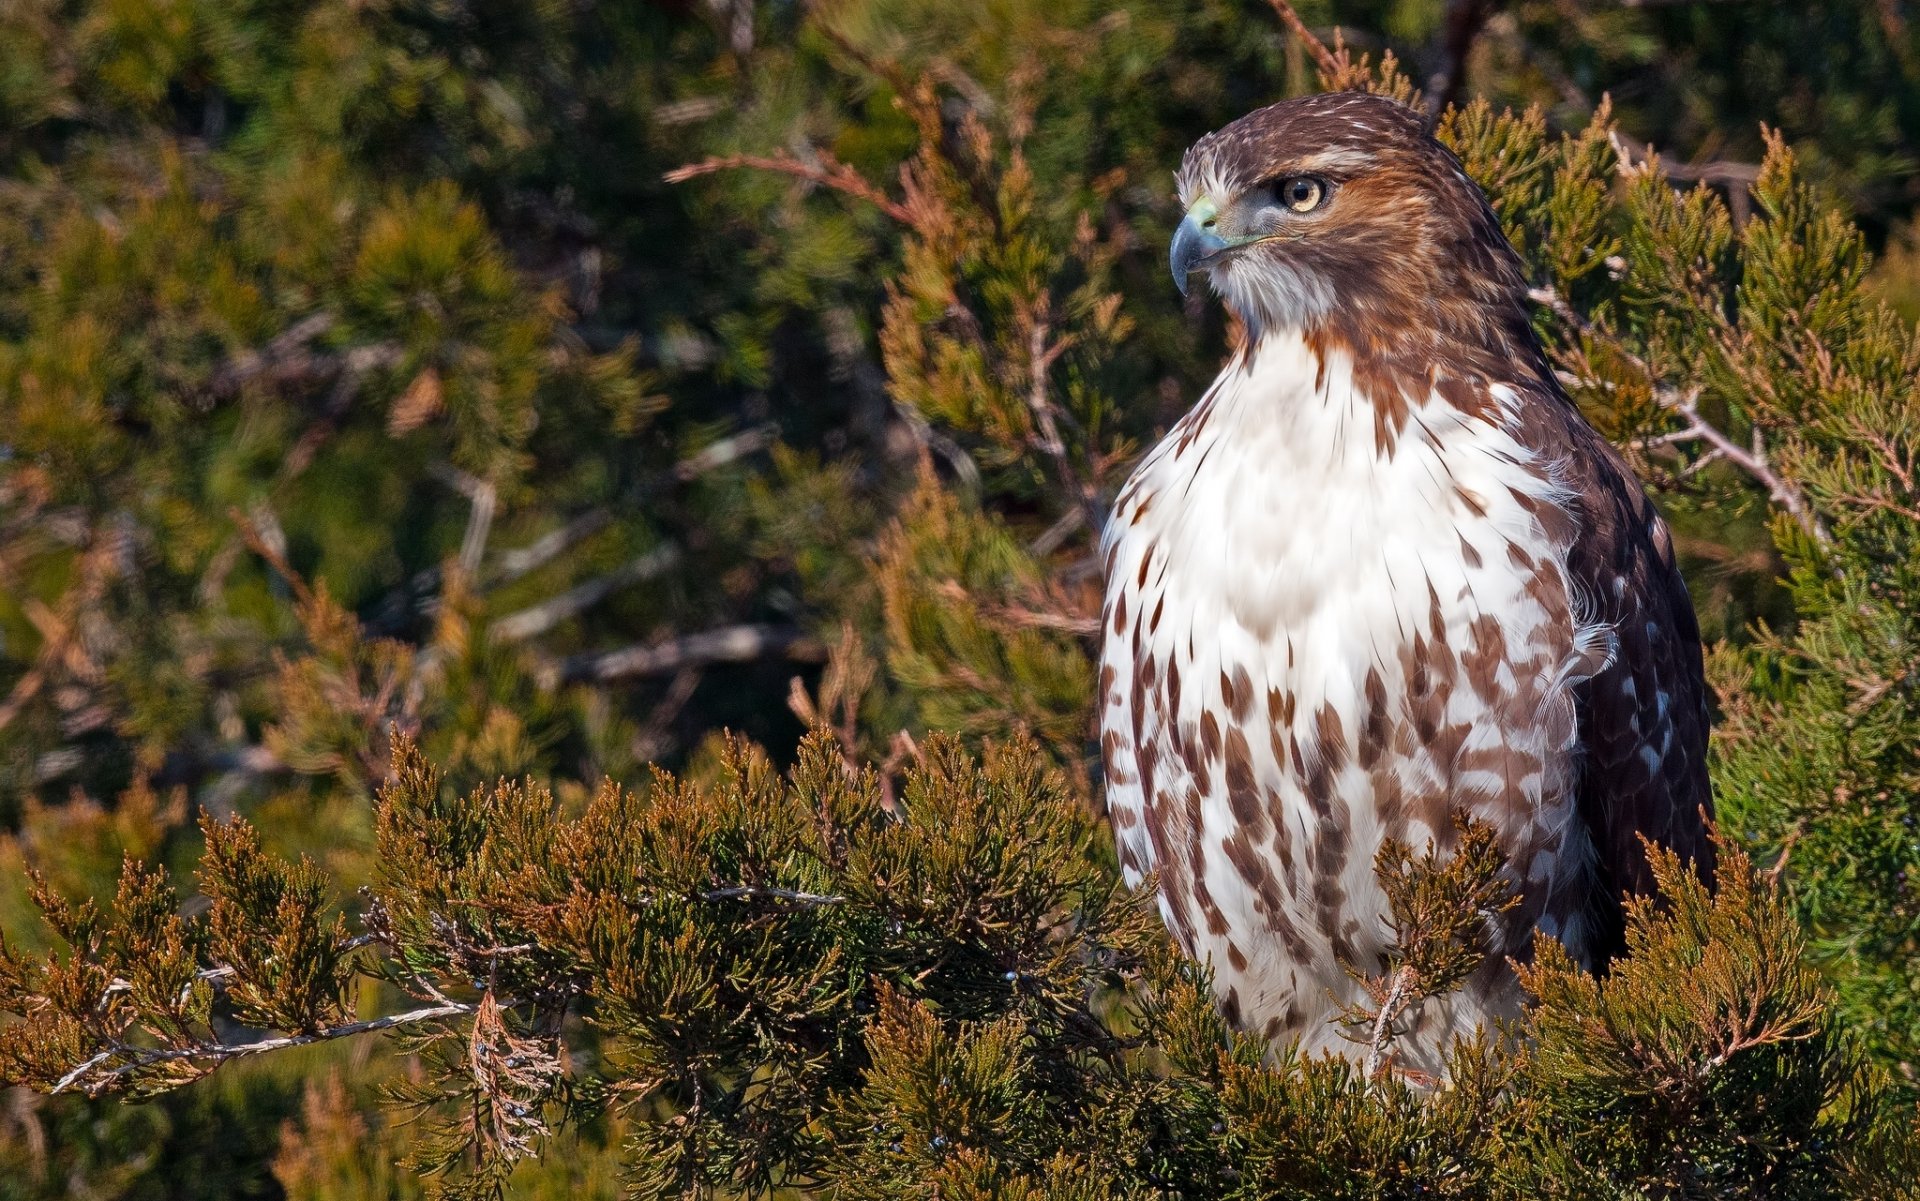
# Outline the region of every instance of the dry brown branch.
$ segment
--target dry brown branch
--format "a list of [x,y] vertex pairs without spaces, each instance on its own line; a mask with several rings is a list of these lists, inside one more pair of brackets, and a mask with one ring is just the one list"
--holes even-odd
[[29,607],[26,614],[39,628],[43,640],[32,667],[15,682],[4,703],[0,703],[0,729],[6,728],[44,687],[49,679],[78,652],[83,617],[101,598],[117,564],[123,559],[125,531],[97,533],[79,558],[76,580],[54,608]]
[[237,507],[229,507],[229,517],[239,529],[248,547],[265,561],[287,584],[294,594],[298,603],[304,606],[312,605],[313,595],[306,581],[294,570],[281,551],[263,533],[254,520]]
[[1269,4],[1295,37],[1299,39],[1314,60],[1318,71],[1323,75],[1330,78],[1339,76],[1342,72],[1342,65],[1332,51],[1309,29],[1288,0],[1268,0]]
[[906,207],[893,200],[849,165],[840,162],[824,152],[817,152],[824,165],[818,166],[807,163],[789,153],[783,151],[771,156],[747,155],[716,156],[671,170],[664,175],[665,182],[677,183],[726,170],[746,168],[782,174],[807,181],[871,203],[891,218],[903,224],[911,224],[912,216]]
[[980,602],[960,581],[948,579],[935,586],[939,593],[960,603],[974,605],[982,617],[1007,627],[1023,629],[1040,628],[1057,630],[1083,637],[1092,637],[1100,633],[1101,625],[1099,618],[1011,604],[996,604]]

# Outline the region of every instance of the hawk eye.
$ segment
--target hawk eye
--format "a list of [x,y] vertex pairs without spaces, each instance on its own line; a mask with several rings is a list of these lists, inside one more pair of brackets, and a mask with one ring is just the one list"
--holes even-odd
[[1300,213],[1310,212],[1319,207],[1326,195],[1327,189],[1323,181],[1311,176],[1284,177],[1279,182],[1276,189],[1280,202],[1293,212]]

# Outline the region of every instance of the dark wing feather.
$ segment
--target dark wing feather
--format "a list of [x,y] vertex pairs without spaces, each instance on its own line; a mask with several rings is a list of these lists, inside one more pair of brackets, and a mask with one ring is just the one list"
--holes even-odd
[[1709,828],[1712,802],[1706,760],[1709,712],[1697,618],[1677,566],[1669,530],[1619,454],[1585,422],[1569,400],[1555,395],[1533,409],[1539,443],[1559,444],[1564,483],[1575,493],[1580,528],[1569,557],[1569,573],[1590,618],[1610,624],[1617,639],[1609,666],[1579,685],[1576,692],[1581,753],[1578,806],[1597,853],[1597,878],[1590,916],[1594,923],[1593,957],[1598,964],[1624,950],[1623,895],[1650,895],[1655,885],[1640,837],[1673,850],[1710,881],[1715,861]]

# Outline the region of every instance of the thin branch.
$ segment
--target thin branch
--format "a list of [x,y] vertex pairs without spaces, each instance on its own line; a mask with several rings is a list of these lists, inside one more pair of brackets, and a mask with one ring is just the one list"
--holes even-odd
[[777,439],[779,428],[776,423],[768,422],[742,431],[717,441],[676,464],[673,470],[674,478],[683,484],[711,471],[768,447]]
[[497,642],[521,641],[544,633],[632,584],[658,577],[679,563],[681,554],[673,545],[664,545],[635,558],[611,572],[584,582],[549,599],[506,616],[492,623],[487,630],[489,638]]
[[772,656],[804,661],[823,661],[827,648],[795,627],[743,624],[603,653],[572,656],[548,668],[549,684],[594,680],[599,681],[673,673],[687,666],[719,662],[748,662]]
[[1452,0],[1442,32],[1442,48],[1445,66],[1430,78],[1427,88],[1428,113],[1436,116],[1459,100],[1464,88],[1467,65],[1475,43],[1498,6],[1496,0]]
[[1036,559],[1045,557],[1057,550],[1085,523],[1086,517],[1082,508],[1077,506],[1070,509],[1026,546],[1028,555]]
[[[1758,180],[1761,169],[1760,164],[1730,160],[1713,160],[1702,163],[1685,163],[1669,162],[1663,159],[1659,163],[1661,172],[1670,179],[1686,182],[1707,182],[1729,186],[1750,187]],[[1650,145],[1616,129],[1609,134],[1620,163],[1629,170],[1645,170],[1657,156]]]
[[435,464],[429,469],[432,475],[469,499],[471,508],[458,560],[467,579],[471,580],[478,570],[490,532],[497,501],[497,489],[493,483],[447,464]]
[[1288,0],[1268,0],[1269,4],[1295,37],[1299,39],[1314,60],[1320,73],[1330,78],[1341,74],[1341,65],[1332,51],[1309,29]]
[[631,744],[631,752],[637,762],[657,762],[672,744],[670,726],[692,698],[704,675],[698,667],[685,667],[675,674],[661,699],[653,706]]
[[[484,592],[510,584],[542,568],[614,523],[614,510],[603,506],[582,512],[526,546],[501,552],[495,565],[482,576],[481,587]],[[675,483],[683,484],[770,444],[777,435],[777,427],[770,423],[729,436],[676,463],[667,475],[651,478],[621,498],[621,506],[634,509]],[[442,584],[440,565],[426,567],[384,601],[379,611],[366,622],[371,633],[392,633],[414,612],[430,615],[438,611],[440,602],[435,590]],[[466,474],[448,469],[444,474],[450,482]]]
[[1035,421],[1038,448],[1053,460],[1062,480],[1074,493],[1088,525],[1097,539],[1106,521],[1096,487],[1081,475],[1068,452],[1059,430],[1058,415],[1049,393],[1049,375],[1052,365],[1072,345],[1067,338],[1048,345],[1049,324],[1043,319],[1035,321],[1029,333],[1029,387],[1026,401]]
[[608,527],[613,522],[613,514],[608,508],[595,508],[582,513],[524,547],[505,551],[500,555],[496,569],[487,582],[491,585],[504,585],[515,581],[545,566],[572,547]]
[[[1664,383],[1648,362],[1607,332],[1598,329],[1551,287],[1529,288],[1529,299],[1552,310],[1557,317],[1581,334],[1603,340],[1650,383],[1655,403],[1684,422],[1681,429],[1659,437],[1659,444],[1670,445],[1696,440],[1708,444],[1718,456],[1738,467],[1766,489],[1771,500],[1787,511],[1808,535],[1825,546],[1831,537],[1814,515],[1799,488],[1772,468],[1759,427],[1754,427],[1750,446],[1743,447],[1704,418],[1698,409],[1699,389],[1682,391]],[[1579,387],[1591,382],[1562,372],[1562,384]]]
[[200,1043],[178,1048],[144,1048],[119,1045],[99,1053],[63,1077],[50,1091],[56,1094],[71,1086],[95,1067],[120,1055],[128,1060],[92,1080],[86,1086],[89,1095],[98,1095],[108,1084],[142,1068],[165,1062],[210,1062],[217,1065],[228,1060],[395,1028],[425,1021],[472,1014],[478,1005],[449,1001],[439,1005],[336,1026],[304,1034],[275,1037],[242,1044]]
[[336,373],[335,381],[320,419],[307,429],[288,452],[275,483],[276,489],[301,475],[317,456],[320,449],[332,436],[357,395],[361,381],[373,371],[398,365],[405,357],[405,351],[395,343],[381,343],[355,347],[338,355],[315,356],[300,374],[320,377],[330,372]]
[[892,219],[903,224],[911,224],[912,214],[905,206],[893,200],[850,166],[823,152],[817,152],[825,165],[816,167],[784,151],[770,156],[748,155],[715,156],[668,171],[663,178],[670,183],[678,183],[727,170],[746,168],[782,174],[807,181],[873,204]]
[[1417,972],[1411,965],[1403,965],[1394,973],[1390,987],[1380,1005],[1371,1033],[1363,1071],[1366,1079],[1371,1080],[1376,1077],[1387,1048],[1392,1039],[1392,1022],[1412,999],[1411,994]]
[[846,903],[847,897],[836,894],[815,894],[782,888],[754,886],[738,886],[712,890],[698,894],[701,900],[708,902],[727,899],[776,899],[807,905],[825,906]]
[[295,571],[279,548],[264,534],[255,521],[236,506],[229,509],[229,517],[239,529],[248,547],[268,563],[290,588],[301,606],[311,605],[313,594],[304,579]]
[[31,668],[16,681],[0,707],[0,729],[4,729],[20,714],[61,667],[69,662],[79,649],[84,614],[100,601],[118,563],[122,560],[128,532],[123,528],[93,534],[91,544],[80,553],[76,581],[61,598],[56,609],[47,611],[35,622],[41,626],[42,642]]
[[1023,605],[980,603],[958,580],[947,580],[935,587],[941,594],[959,602],[976,604],[982,616],[1019,628],[1040,628],[1057,630],[1083,637],[1092,637],[1101,631],[1101,620],[1097,617],[1031,608]]
[[338,364],[338,355],[312,353],[305,345],[332,330],[337,321],[333,314],[321,311],[301,319],[257,349],[250,349],[237,354],[216,370],[206,385],[208,392],[220,396],[235,394],[247,383],[263,375],[271,375],[278,379],[292,379],[328,373]]

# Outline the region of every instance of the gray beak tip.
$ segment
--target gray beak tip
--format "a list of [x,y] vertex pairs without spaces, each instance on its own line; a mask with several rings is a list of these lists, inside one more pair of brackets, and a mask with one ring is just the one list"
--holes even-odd
[[1183,298],[1188,294],[1189,277],[1194,271],[1202,269],[1207,259],[1220,251],[1228,248],[1228,243],[1210,230],[1203,227],[1190,215],[1183,219],[1172,240],[1169,253],[1169,265],[1177,288]]

